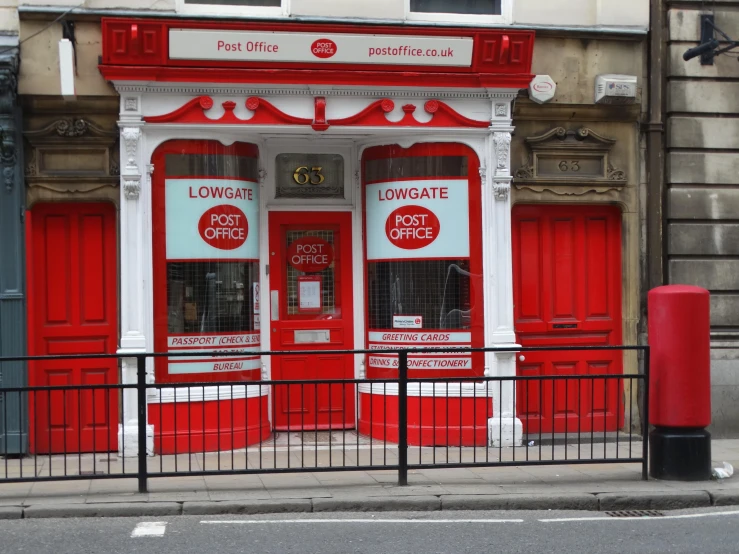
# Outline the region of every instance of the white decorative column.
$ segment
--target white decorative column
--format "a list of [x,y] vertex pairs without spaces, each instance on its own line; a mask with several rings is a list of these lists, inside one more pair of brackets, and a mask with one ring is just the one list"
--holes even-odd
[[[510,194],[512,178],[510,166],[510,151],[512,127],[511,115],[513,95],[500,95],[493,98],[493,115],[487,141],[485,168],[481,168],[482,188],[483,264],[484,277],[485,343],[486,347],[513,348],[517,347],[514,329],[513,307],[511,203]],[[522,442],[522,425],[514,411],[515,387],[513,381],[504,381],[501,387],[493,384],[493,417],[488,420],[488,442],[494,446],[519,446]],[[516,352],[487,352],[485,356],[486,375],[500,377],[516,376]]]
[[[121,161],[120,182],[120,228],[119,233],[120,255],[120,319],[121,327],[118,354],[133,355],[147,352],[147,342],[144,330],[145,315],[143,245],[142,240],[143,218],[140,199],[143,184],[148,182],[143,178],[142,171],[146,163],[142,158],[141,138],[143,122],[141,118],[140,98],[121,96],[121,117],[118,123],[120,131],[120,157]],[[136,389],[124,389],[123,394],[123,405],[122,422],[119,426],[118,438],[119,456],[138,456],[138,408]],[[133,357],[124,357],[122,361],[122,384],[133,384],[137,383],[137,360]],[[147,425],[147,453],[153,456],[153,426]],[[142,193],[150,194],[149,187]]]

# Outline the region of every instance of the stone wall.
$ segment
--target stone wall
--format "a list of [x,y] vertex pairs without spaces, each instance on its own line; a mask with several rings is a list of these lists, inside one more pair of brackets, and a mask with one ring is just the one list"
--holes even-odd
[[739,66],[735,56],[723,55],[716,58],[713,65],[701,65],[699,57],[685,62],[681,55],[700,41],[700,13],[714,13],[716,25],[735,39],[739,38],[739,1],[721,0],[701,8],[700,4],[683,0],[672,0],[667,3],[668,38],[667,55],[667,134],[665,228],[667,279],[672,284],[691,284],[706,288],[711,292],[712,358],[712,433],[716,436],[731,436],[739,433],[739,351],[732,348],[739,346],[739,154]]

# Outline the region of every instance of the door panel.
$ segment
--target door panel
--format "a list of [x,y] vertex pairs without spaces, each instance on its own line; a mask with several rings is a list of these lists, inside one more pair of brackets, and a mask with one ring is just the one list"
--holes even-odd
[[[524,346],[621,345],[621,247],[620,212],[614,207],[575,206],[515,206],[513,212],[514,312],[516,333],[520,344]],[[615,380],[598,379],[577,381],[563,379],[523,383],[517,387],[516,410],[527,432],[584,432],[614,430],[622,424],[621,385]],[[573,351],[569,352],[528,352],[517,363],[517,374],[527,376],[622,374],[622,352],[608,352]]]
[[[269,217],[270,265],[270,297],[278,301],[271,306],[270,334],[273,350],[302,351],[349,350],[353,348],[352,265],[351,250],[351,213],[333,213],[271,212]],[[305,385],[277,385],[275,393],[275,428],[279,430],[305,430],[354,428],[354,394],[352,385]],[[353,379],[353,355],[337,354],[316,355],[292,354],[272,357],[272,373],[275,380]]]
[[[29,346],[33,355],[93,354],[115,353],[117,341],[117,249],[115,208],[108,204],[47,204],[35,206],[31,212],[29,265],[30,289],[32,294],[29,338]],[[29,398],[31,418],[31,449],[37,453],[55,453],[117,450],[118,394],[116,390],[67,391],[38,392]],[[116,359],[106,360],[46,360],[29,363],[29,382],[31,386],[93,385],[118,383],[118,367]]]

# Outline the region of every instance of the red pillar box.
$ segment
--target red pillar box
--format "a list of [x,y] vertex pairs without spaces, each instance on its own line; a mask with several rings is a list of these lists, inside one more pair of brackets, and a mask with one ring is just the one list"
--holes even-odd
[[710,387],[710,304],[708,291],[699,287],[683,285],[669,285],[655,288],[648,293],[648,328],[650,351],[649,423],[655,427],[650,433],[650,475],[655,478],[689,481],[711,479],[711,455],[710,434],[705,429],[711,422]]

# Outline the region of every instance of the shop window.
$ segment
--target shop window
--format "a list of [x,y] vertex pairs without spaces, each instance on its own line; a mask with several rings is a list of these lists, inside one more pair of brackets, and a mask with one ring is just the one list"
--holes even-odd
[[465,14],[468,15],[501,15],[501,0],[410,0],[410,12],[423,13]]
[[479,163],[475,154],[465,146],[450,144],[419,144],[408,149],[392,146],[367,149],[362,160],[365,204],[364,220],[366,243],[365,249],[368,327],[368,348],[379,352],[367,358],[367,374],[371,377],[390,377],[397,366],[397,356],[381,354],[382,350],[401,347],[426,347],[436,349],[439,353],[412,355],[408,359],[412,376],[450,376],[482,374],[483,363],[480,355],[444,353],[443,349],[483,346],[481,219]]
[[258,379],[260,371],[259,244],[258,152],[256,146],[240,143],[226,146],[214,141],[170,141],[158,148],[153,158],[155,170],[152,183],[154,259],[155,346],[158,352],[189,353],[216,351],[234,353],[223,357],[201,356],[173,357],[157,360],[157,382],[240,380]]

